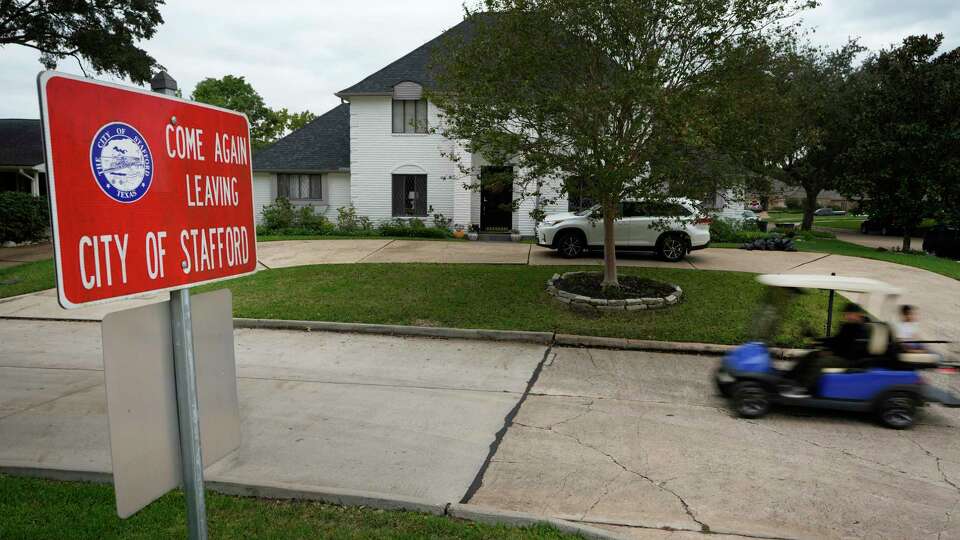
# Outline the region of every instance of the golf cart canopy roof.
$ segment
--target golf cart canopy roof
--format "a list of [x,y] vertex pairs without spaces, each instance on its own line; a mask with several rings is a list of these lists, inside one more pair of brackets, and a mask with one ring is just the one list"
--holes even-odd
[[901,290],[883,282],[867,278],[823,275],[785,274],[767,274],[756,277],[759,282],[769,286],[791,288],[805,288],[844,291],[849,292],[894,295],[899,295]]

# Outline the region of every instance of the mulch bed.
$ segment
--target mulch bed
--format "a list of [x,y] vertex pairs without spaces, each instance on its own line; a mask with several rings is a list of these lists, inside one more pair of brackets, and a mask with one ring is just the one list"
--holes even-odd
[[601,288],[602,274],[598,273],[583,273],[562,278],[556,282],[556,286],[559,290],[592,298],[597,298],[611,300],[621,300],[637,298],[663,298],[675,292],[674,286],[659,281],[633,276],[619,276],[620,288]]

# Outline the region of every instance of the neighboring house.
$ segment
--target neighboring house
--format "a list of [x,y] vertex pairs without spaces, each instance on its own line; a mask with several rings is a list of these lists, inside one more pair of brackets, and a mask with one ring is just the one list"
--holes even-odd
[[0,191],[16,191],[30,193],[36,196],[46,196],[47,188],[40,121],[31,119],[0,119]]
[[[781,209],[789,206],[801,206],[805,200],[805,190],[801,187],[790,186],[778,180],[773,182],[768,199],[767,209]],[[817,199],[817,208],[828,207],[841,210],[852,210],[858,206],[858,202],[850,199],[833,190],[824,190],[819,193]]]
[[[515,187],[502,188],[504,174],[512,174],[512,167],[494,167],[477,154],[468,154],[462,145],[429,131],[439,123],[438,109],[424,97],[424,90],[434,83],[427,65],[444,36],[440,36],[350,87],[336,94],[344,103],[268,147],[253,154],[254,185],[258,219],[263,206],[279,196],[286,196],[297,205],[312,205],[329,219],[335,222],[338,208],[352,204],[359,215],[368,217],[375,222],[415,218],[430,222],[434,213],[442,214],[454,223],[469,228],[472,224],[489,231],[517,230],[526,235],[533,235],[534,221],[529,215],[539,202],[528,198],[517,200],[517,210],[512,209]],[[567,199],[561,199],[544,209],[548,212],[567,211]],[[464,22],[447,32],[467,32],[469,23]],[[448,155],[455,154],[460,158],[459,167]],[[480,190],[470,189],[465,185],[480,185]]]

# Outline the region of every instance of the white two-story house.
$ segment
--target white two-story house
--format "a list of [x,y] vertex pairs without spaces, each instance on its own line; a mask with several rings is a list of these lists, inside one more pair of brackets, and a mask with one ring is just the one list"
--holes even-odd
[[[504,187],[503,175],[512,173],[512,167],[495,167],[476,154],[468,155],[463,146],[434,132],[440,120],[437,109],[423,94],[434,83],[429,67],[433,53],[441,45],[443,36],[439,36],[359,82],[337,93],[344,102],[298,130],[253,155],[256,213],[279,196],[287,197],[296,205],[311,205],[332,221],[336,221],[338,208],[352,205],[358,214],[379,222],[395,219],[421,218],[429,224],[433,214],[442,214],[454,224],[494,232],[518,231],[524,235],[532,235],[535,224],[529,213],[541,202],[531,198],[521,198],[508,182]],[[544,208],[548,213],[567,210],[567,201],[561,199]],[[464,32],[468,23],[464,22],[447,32]],[[459,156],[459,165],[450,158],[451,153]],[[496,176],[497,182],[484,182]]]

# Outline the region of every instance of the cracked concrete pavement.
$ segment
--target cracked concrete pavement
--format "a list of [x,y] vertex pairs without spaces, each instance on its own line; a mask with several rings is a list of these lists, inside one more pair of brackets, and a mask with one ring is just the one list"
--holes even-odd
[[[712,387],[710,377],[716,358],[601,350],[557,348],[546,364],[495,454],[471,503],[550,515],[600,526],[636,538],[689,538],[702,532],[759,538],[960,538],[960,519],[952,519],[960,508],[960,451],[954,443],[960,429],[960,411],[929,407],[915,430],[900,432],[884,429],[865,416],[780,409],[764,419],[749,421],[734,417]],[[944,376],[934,375],[940,383],[958,385]]]
[[[240,450],[207,468],[207,477],[236,482],[283,482],[411,496],[440,503],[464,499],[482,506],[533,513],[587,523],[635,538],[740,538],[960,538],[960,451],[954,442],[960,431],[960,410],[928,407],[915,429],[903,433],[878,427],[869,416],[780,409],[760,421],[735,418],[715,392],[710,377],[718,359],[713,357],[454,340],[271,330],[236,330],[243,444]],[[90,323],[0,320],[0,460],[1,464],[110,471],[98,326]],[[960,391],[960,377],[934,374],[931,379]]]

